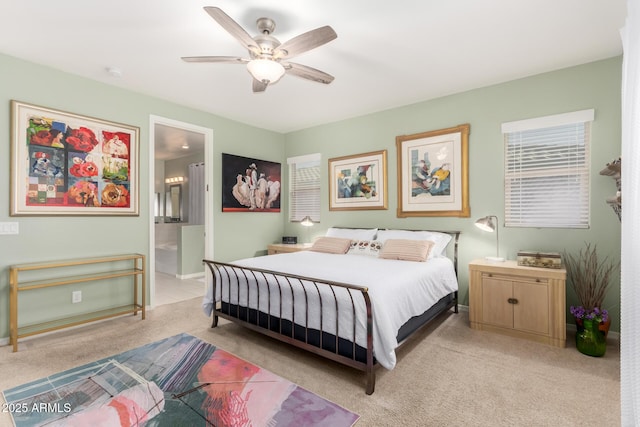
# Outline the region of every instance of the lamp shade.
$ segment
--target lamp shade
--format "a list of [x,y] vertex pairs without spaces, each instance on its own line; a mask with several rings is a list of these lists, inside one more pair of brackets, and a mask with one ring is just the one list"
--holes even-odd
[[306,216],[301,222],[301,225],[308,227],[313,226],[313,221],[310,216]]
[[250,73],[256,80],[270,84],[276,83],[285,73],[284,67],[278,62],[267,59],[254,59],[247,64],[247,68]]
[[490,232],[494,232],[496,227],[492,216],[488,216],[481,218],[476,221],[475,224],[477,227],[484,231]]

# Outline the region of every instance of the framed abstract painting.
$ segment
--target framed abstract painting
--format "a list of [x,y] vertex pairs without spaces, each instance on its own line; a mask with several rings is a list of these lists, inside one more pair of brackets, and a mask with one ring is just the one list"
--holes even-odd
[[122,215],[139,216],[139,128],[71,113],[36,106],[11,100],[11,204],[10,215],[15,216],[37,215],[44,216],[67,215]]
[[470,217],[468,186],[468,153],[469,123],[450,128],[396,137],[398,168],[398,217],[434,216]]
[[387,209],[387,168],[386,164],[387,154],[386,150],[333,158],[328,160],[329,168],[330,199],[329,209],[334,211],[347,210],[364,210]]

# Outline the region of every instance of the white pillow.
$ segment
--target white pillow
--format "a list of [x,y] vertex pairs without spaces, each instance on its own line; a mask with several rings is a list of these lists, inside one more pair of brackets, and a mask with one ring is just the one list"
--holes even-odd
[[347,254],[354,255],[359,255],[378,256],[382,247],[382,243],[378,241],[374,240],[352,240],[350,247]]
[[384,242],[389,239],[425,240],[429,240],[434,242],[434,246],[429,253],[429,258],[437,256],[446,256],[445,251],[447,246],[452,239],[451,235],[444,233],[429,231],[390,230],[379,230],[378,233],[377,240]]
[[371,229],[362,229],[342,228],[332,227],[327,230],[326,235],[328,237],[334,237],[347,238],[353,240],[374,240],[376,236],[378,230],[377,228]]

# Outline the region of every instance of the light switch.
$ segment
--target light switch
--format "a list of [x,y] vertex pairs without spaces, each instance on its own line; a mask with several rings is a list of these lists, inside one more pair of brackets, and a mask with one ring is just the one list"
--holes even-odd
[[17,222],[0,222],[0,235],[15,235],[19,234],[19,223]]

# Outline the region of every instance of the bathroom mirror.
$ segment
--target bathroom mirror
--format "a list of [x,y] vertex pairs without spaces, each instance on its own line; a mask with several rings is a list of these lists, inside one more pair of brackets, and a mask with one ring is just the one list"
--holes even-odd
[[154,215],[155,223],[158,223],[160,219],[164,215],[162,211],[163,206],[161,196],[162,198],[162,194],[160,192],[156,192],[155,194],[154,209]]
[[169,185],[169,190],[166,194],[165,201],[165,221],[170,222],[181,222],[182,203],[181,186],[180,184]]
[[164,201],[164,213],[165,217],[164,222],[170,222],[171,216],[171,206],[169,200],[170,202],[170,192],[166,190]]

